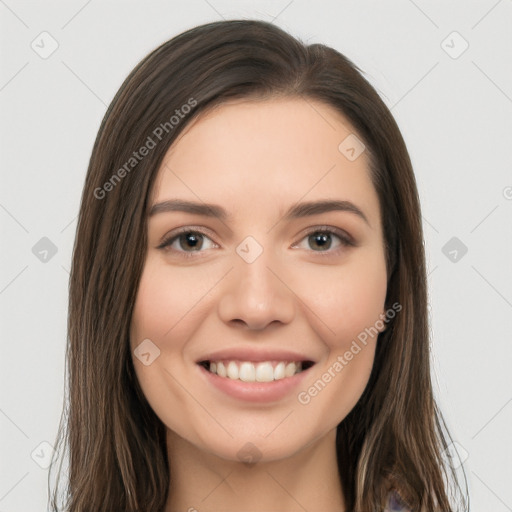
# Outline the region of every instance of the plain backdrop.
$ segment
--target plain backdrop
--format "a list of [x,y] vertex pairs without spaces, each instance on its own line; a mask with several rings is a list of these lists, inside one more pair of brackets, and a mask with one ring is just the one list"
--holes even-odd
[[0,276],[1,335],[0,385],[0,512],[46,511],[47,498],[47,464],[57,430],[63,402],[68,280],[80,196],[94,139],[108,104],[131,69],[151,50],[182,31],[205,22],[237,18],[256,18],[273,22],[308,43],[325,43],[345,54],[361,68],[392,111],[406,140],[416,173],[422,207],[428,263],[434,380],[438,400],[446,417],[467,474],[473,511],[512,512],[512,381],[510,368],[512,360],[512,9],[512,0],[459,1],[247,1],[201,0],[156,2],[91,0],[45,1],[0,0],[1,67],[0,71],[1,167],[0,215],[2,241]]

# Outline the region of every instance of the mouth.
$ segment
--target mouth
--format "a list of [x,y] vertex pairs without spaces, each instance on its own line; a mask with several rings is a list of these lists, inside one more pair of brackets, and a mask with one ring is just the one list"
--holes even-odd
[[290,361],[277,360],[257,361],[225,360],[204,360],[197,363],[210,373],[222,378],[251,383],[266,383],[290,378],[311,368],[315,363],[310,360]]
[[221,396],[227,396],[240,402],[260,404],[278,404],[282,400],[292,400],[295,392],[307,376],[316,363],[311,360],[301,360],[296,356],[271,354],[275,357],[284,357],[278,360],[272,359],[270,354],[265,356],[261,354],[251,356],[246,353],[245,358],[250,357],[254,360],[240,359],[224,359],[225,354],[214,356],[210,359],[202,359],[196,364],[204,383],[208,388],[216,390],[211,398],[215,400]]

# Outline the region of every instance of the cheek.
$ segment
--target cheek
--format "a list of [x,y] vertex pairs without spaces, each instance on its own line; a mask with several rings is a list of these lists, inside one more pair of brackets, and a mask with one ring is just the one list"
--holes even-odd
[[201,301],[213,284],[212,276],[200,275],[200,271],[193,268],[177,271],[148,259],[142,276],[132,318],[131,328],[133,348],[144,339],[148,338],[153,340],[166,351],[174,351],[179,350],[184,342],[191,334],[190,329],[193,324],[190,320],[201,308]]
[[131,352],[134,366],[139,382],[146,396],[154,410],[159,410],[158,402],[162,401],[164,393],[173,381],[169,374],[176,375],[179,368],[177,364],[180,359],[185,344],[186,310],[189,309],[187,297],[177,291],[190,289],[185,286],[180,286],[179,278],[171,281],[164,278],[160,269],[150,261],[146,264],[140,283],[131,321],[130,332]]
[[[183,364],[183,357],[187,341],[191,338],[198,322],[196,317],[199,299],[209,290],[208,282],[195,286],[191,286],[195,281],[185,272],[171,272],[150,258],[146,264],[140,283],[131,321],[130,332],[131,353],[137,379],[148,402],[155,413],[166,426],[186,437],[187,431],[193,430],[192,419],[198,415],[190,396],[181,384],[191,378]],[[140,354],[149,353],[149,361],[139,358],[135,352]],[[181,415],[172,414],[177,410],[182,411]]]
[[303,385],[298,396],[298,401],[311,417],[329,419],[328,425],[334,427],[346,416],[355,405],[366,387],[373,365],[376,343],[378,338],[381,316],[384,311],[387,286],[387,280],[384,256],[377,251],[367,253],[359,252],[358,257],[335,269],[331,267],[319,267],[313,271],[309,270],[307,302],[309,309],[308,317],[310,325],[314,325],[319,338],[326,346],[326,357],[321,360],[318,369]]
[[337,268],[326,266],[308,270],[307,276],[301,286],[304,291],[304,298],[312,313],[316,315],[323,325],[322,332],[322,338],[332,348],[338,347],[342,349],[367,328],[373,327],[379,319],[379,315],[384,312],[385,299],[387,290],[387,278],[384,258],[370,252],[366,255],[359,254],[346,264]]
[[172,296],[166,288],[155,279],[143,275],[138,292],[132,319],[132,338],[135,343],[140,343],[143,339],[148,338],[160,342],[163,340],[165,332],[173,326],[177,302],[173,305]]

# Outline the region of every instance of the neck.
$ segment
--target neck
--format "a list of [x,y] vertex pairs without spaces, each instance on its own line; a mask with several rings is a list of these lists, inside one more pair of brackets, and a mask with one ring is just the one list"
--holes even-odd
[[227,460],[201,450],[171,431],[167,430],[167,445],[171,479],[165,512],[241,512],[254,512],[276,510],[283,512],[295,512],[307,510],[321,510],[325,512],[344,512],[345,508],[337,464],[335,443],[336,433],[335,429],[302,450],[284,459],[271,461],[262,460],[250,465],[239,461]]

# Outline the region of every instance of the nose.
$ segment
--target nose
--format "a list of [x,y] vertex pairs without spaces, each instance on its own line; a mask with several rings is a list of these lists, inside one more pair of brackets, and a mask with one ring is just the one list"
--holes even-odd
[[235,254],[235,268],[227,275],[221,292],[222,296],[218,304],[218,313],[223,322],[232,326],[238,326],[253,330],[261,330],[273,323],[287,324],[292,321],[296,311],[295,303],[297,299],[295,293],[287,282],[287,274],[275,259],[271,258],[270,251],[264,251],[258,258],[250,263]]

